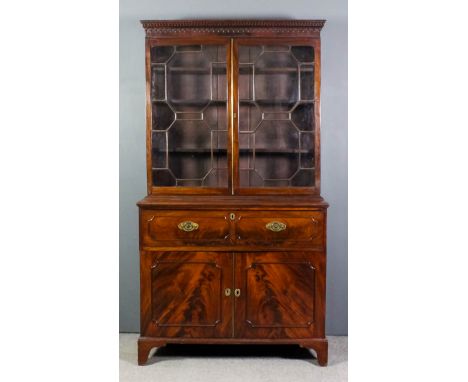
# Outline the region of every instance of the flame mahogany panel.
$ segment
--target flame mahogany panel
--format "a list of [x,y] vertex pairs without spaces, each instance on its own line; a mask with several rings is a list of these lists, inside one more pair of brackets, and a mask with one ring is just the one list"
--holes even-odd
[[235,302],[236,337],[243,338],[267,338],[271,339],[286,338],[324,338],[324,324],[325,254],[321,252],[256,252],[254,253],[242,253],[236,254],[236,284],[243,292]]
[[215,337],[224,337],[232,334],[231,300],[224,295],[224,289],[232,284],[232,255],[228,253],[206,252],[144,252],[141,257],[142,265],[141,287],[143,312],[142,319],[142,335],[153,337],[180,337],[184,338]]

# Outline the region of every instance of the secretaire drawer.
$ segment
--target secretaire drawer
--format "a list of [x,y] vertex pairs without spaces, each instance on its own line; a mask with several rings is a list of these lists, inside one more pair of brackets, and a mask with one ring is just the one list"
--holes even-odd
[[163,246],[171,244],[221,244],[229,241],[230,227],[229,214],[225,212],[211,211],[170,211],[148,210],[141,210],[140,215],[140,238],[142,246]]
[[294,245],[294,243],[305,244],[322,247],[324,244],[325,236],[324,213],[319,211],[299,211],[295,212],[273,211],[257,212],[249,211],[239,213],[236,222],[236,238],[238,242],[250,243],[275,244],[286,243]]

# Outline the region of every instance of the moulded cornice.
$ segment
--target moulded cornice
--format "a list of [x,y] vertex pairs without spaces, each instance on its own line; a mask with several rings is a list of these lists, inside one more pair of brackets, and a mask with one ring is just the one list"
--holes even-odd
[[287,34],[292,33],[307,34],[318,33],[324,26],[326,20],[143,20],[141,22],[146,32],[147,36],[154,36],[160,34],[181,34],[189,32],[197,34],[207,34],[230,35],[257,33],[280,34]]

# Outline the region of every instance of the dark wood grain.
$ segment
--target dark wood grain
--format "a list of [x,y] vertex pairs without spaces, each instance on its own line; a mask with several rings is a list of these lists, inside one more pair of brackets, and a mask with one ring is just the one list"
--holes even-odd
[[[146,69],[147,196],[139,202],[140,286],[140,337],[138,341],[138,365],[146,364],[151,348],[164,346],[169,343],[189,344],[296,344],[314,351],[321,366],[327,365],[328,344],[325,334],[326,274],[326,230],[328,205],[320,195],[320,31],[324,24],[323,20],[156,20],[142,22],[146,35],[145,55]],[[228,136],[226,149],[229,176],[226,188],[194,187],[157,187],[152,177],[152,154],[151,47],[166,45],[195,45],[217,44],[226,46],[226,73],[227,89],[226,112]],[[314,122],[310,129],[314,131],[314,163],[315,179],[313,187],[241,188],[239,178],[239,45],[306,45],[314,48]],[[186,220],[198,224],[198,229],[187,232],[177,226]],[[286,225],[284,230],[276,232],[267,229],[266,225],[273,221]]]
[[[238,210],[234,212],[227,210],[198,211],[190,210],[183,211],[153,210],[142,210],[140,214],[140,231],[142,248],[150,248],[184,246],[226,246],[271,245],[293,247],[305,247],[319,249],[324,248],[325,212],[321,211],[286,211],[282,210],[272,211],[252,211]],[[179,224],[188,221],[198,224],[198,228],[190,232],[185,232],[179,228]],[[272,222],[279,222],[285,225],[285,230],[278,232],[272,231],[267,228],[267,224]]]
[[238,48],[237,39],[231,39],[231,68],[230,75],[231,73],[230,87],[231,91],[230,96],[230,107],[232,112],[231,117],[231,129],[232,161],[231,159],[232,167],[231,175],[232,177],[232,185],[231,194],[233,195],[238,194],[239,188],[239,114],[239,94],[238,81],[239,73]]
[[234,106],[233,102],[234,90],[235,90],[233,80],[234,73],[233,72],[233,62],[234,58],[233,53],[233,46],[232,39],[229,39],[227,54],[226,76],[227,82],[227,116],[228,138],[227,153],[228,175],[228,188],[227,193],[232,196],[233,190],[235,160],[234,157],[236,154],[234,146],[234,135],[235,131],[234,122]]
[[159,348],[164,346],[168,343],[166,341],[160,340],[153,337],[140,337],[138,340],[138,365],[142,366],[146,364],[150,351],[154,348]]
[[[266,243],[277,245],[279,244],[293,246],[299,245],[300,246],[306,245],[310,247],[323,247],[324,243],[324,212],[312,212],[302,211],[298,212],[272,211],[267,212],[259,211],[241,211],[237,214],[235,234],[235,241],[241,243],[259,244]],[[271,231],[267,228],[267,224],[271,222],[279,222],[285,224],[285,230],[278,232]]]
[[236,287],[241,289],[241,295],[236,300],[236,334],[241,338],[324,338],[323,313],[323,304],[322,295],[325,291],[322,275],[325,259],[324,253],[318,252],[256,252],[254,253],[236,253],[236,272],[235,279]]
[[231,297],[225,296],[224,289],[232,286],[232,257],[229,253],[206,252],[142,252],[141,259],[141,287],[142,313],[141,331],[142,335],[152,337],[227,337],[231,332]]
[[[163,211],[143,210],[140,215],[140,224],[141,242],[142,246],[154,247],[171,244],[188,245],[205,245],[228,244],[233,237],[231,234],[231,223],[228,212],[218,211],[214,210],[209,212],[201,211]],[[177,226],[184,221],[190,221],[198,224],[198,228],[194,231],[188,232],[182,230]]]
[[138,206],[143,209],[194,209],[198,210],[209,209],[222,209],[237,210],[247,208],[250,210],[279,210],[283,209],[290,210],[312,210],[324,209],[328,207],[328,203],[323,200],[320,196],[306,196],[292,195],[286,197],[282,195],[249,195],[241,196],[237,195],[227,196],[205,196],[197,195],[185,196],[167,195],[163,196],[155,195],[150,195],[138,202]]
[[321,108],[320,100],[321,84],[321,43],[320,39],[315,39],[313,43],[315,56],[314,61],[314,102],[315,106],[314,109],[315,116],[314,114],[315,146],[315,192],[320,195],[321,185],[321,152],[320,148],[321,116],[320,112]]
[[299,345],[304,348],[313,349],[316,353],[318,362],[320,366],[326,366],[328,362],[328,341],[326,338],[320,339],[321,338],[316,338],[312,339],[299,341]]
[[151,47],[148,38],[145,42],[145,63],[146,93],[146,157],[147,179],[147,193],[150,194],[152,193],[152,187],[153,183],[152,176],[152,171],[151,144],[152,115],[151,90],[151,64],[150,51]]

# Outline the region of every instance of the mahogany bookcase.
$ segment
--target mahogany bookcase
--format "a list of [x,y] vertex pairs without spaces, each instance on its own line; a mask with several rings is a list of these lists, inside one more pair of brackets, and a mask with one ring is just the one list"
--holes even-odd
[[324,20],[198,20],[166,21],[141,21],[146,33],[146,80],[147,196],[139,202],[141,317],[141,335],[138,341],[138,363],[146,363],[150,350],[169,343],[234,344],[297,344],[315,351],[320,365],[327,365],[328,344],[325,335],[326,245],[326,213],[328,205],[320,195],[320,31],[324,24]]

